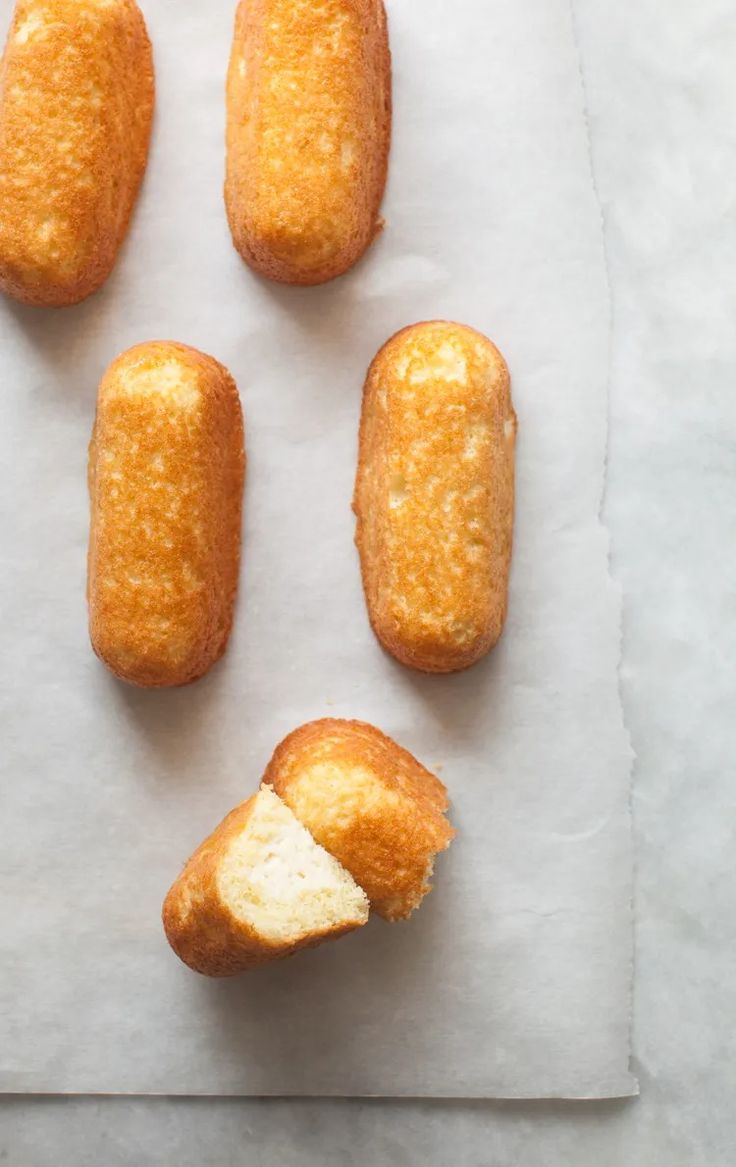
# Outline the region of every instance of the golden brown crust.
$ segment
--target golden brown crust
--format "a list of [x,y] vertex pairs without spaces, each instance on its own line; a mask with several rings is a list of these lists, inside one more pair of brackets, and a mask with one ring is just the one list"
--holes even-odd
[[444,814],[448,804],[447,791],[439,779],[423,767],[413,756],[373,726],[359,721],[324,719],[304,725],[289,735],[277,748],[264,774],[263,783],[272,787],[322,847],[334,855],[366,893],[374,911],[391,921],[408,917],[432,886],[428,881],[435,854],[447,848],[455,834]]
[[356,539],[370,621],[381,644],[402,663],[426,672],[443,673],[464,669],[481,659],[497,641],[505,624],[513,532],[516,419],[511,403],[509,374],[502,356],[488,338],[466,326],[440,320],[408,326],[387,341],[369,368],[364,390],[354,508],[357,518]]
[[146,165],[154,100],[154,79],[151,47],[142,15],[134,0],[18,0],[0,70],[0,289],[22,302],[43,307],[75,304],[98,289],[110,273],[126,232]]
[[231,375],[216,360],[182,344],[154,341],[132,348],[115,360],[101,381],[89,461],[91,516],[88,574],[90,633],[95,652],[119,678],[147,688],[186,684],[204,674],[225,651],[231,628],[239,571],[242,497],[245,465],[242,413],[237,389]]
[[227,150],[226,207],[235,247],[252,268],[271,279],[292,284],[316,285],[344,273],[361,257],[381,227],[378,215],[386,179],[391,127],[391,69],[386,18],[382,0],[242,0],[238,8],[227,85]]

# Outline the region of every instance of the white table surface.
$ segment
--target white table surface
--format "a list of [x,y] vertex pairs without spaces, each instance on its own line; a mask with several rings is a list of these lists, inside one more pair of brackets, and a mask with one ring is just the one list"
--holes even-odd
[[593,171],[602,211],[613,303],[609,482],[603,514],[612,538],[611,567],[624,592],[624,632],[621,683],[627,721],[638,758],[633,796],[638,857],[634,1066],[642,1088],[638,1101],[588,1104],[120,1099],[5,1099],[0,1106],[0,1161],[18,1167],[118,1167],[156,1163],[214,1167],[251,1162],[262,1167],[434,1164],[458,1167],[639,1167],[719,1167],[736,1161],[736,1108],[734,879],[736,775],[736,219],[736,6],[733,0],[634,0],[615,5],[605,0],[571,0],[590,130]]

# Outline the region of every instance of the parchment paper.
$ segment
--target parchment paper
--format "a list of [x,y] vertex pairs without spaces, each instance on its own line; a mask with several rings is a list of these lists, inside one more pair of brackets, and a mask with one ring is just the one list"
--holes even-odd
[[[159,110],[148,178],[122,260],[104,292],[76,309],[50,313],[0,304],[2,467],[2,730],[0,1085],[8,1091],[547,1096],[625,1096],[637,1088],[628,1070],[632,867],[628,810],[630,755],[618,698],[619,597],[607,569],[608,536],[599,522],[606,444],[608,303],[599,211],[592,186],[581,87],[568,9],[563,0],[392,1],[389,8],[394,64],[395,127],[385,233],[352,274],[320,289],[288,290],[255,279],[231,249],[222,205],[223,87],[233,5],[151,0],[145,6],[156,54]],[[369,630],[362,599],[350,508],[362,379],[368,362],[387,336],[411,321],[440,316],[466,321],[491,335],[509,360],[520,423],[517,526],[509,624],[501,645],[481,666],[452,679],[414,675],[382,655]],[[391,927],[377,920],[344,941],[236,980],[213,983],[191,973],[168,951],[158,919],[162,897],[190,851],[230,807],[252,792],[276,742],[295,725],[319,715],[353,716],[373,721],[439,771],[450,788],[458,840],[437,865],[435,891],[410,923]],[[109,676],[88,647],[84,592],[87,519],[85,464],[97,382],[111,357],[132,343],[156,337],[176,338],[210,351],[230,367],[242,391],[249,456],[241,600],[228,658],[207,679],[185,690],[155,694],[123,687]]]

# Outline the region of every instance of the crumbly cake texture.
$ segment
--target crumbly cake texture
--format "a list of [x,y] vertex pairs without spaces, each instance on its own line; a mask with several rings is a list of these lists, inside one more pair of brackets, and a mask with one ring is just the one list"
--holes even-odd
[[245,466],[243,422],[238,392],[231,375],[216,360],[182,344],[152,341],[129,350],[114,361],[101,382],[89,459],[91,515],[88,573],[90,635],[95,652],[119,678],[144,687],[180,686],[203,675],[225,651],[232,623],[239,572],[242,498]]
[[154,77],[151,47],[142,15],[134,0],[18,0],[0,69],[0,289],[24,303],[42,306],[63,306],[77,303],[99,288],[109,275],[126,232],[146,165],[154,101]]
[[264,785],[272,787],[321,845],[338,859],[365,891],[375,912],[392,922],[408,917],[431,888],[430,879],[436,854],[447,848],[455,834],[445,815],[448,803],[446,787],[408,752],[373,726],[357,721],[325,719],[302,726],[287,737],[276,750],[263,778]]
[[368,902],[363,892],[337,861],[317,844],[282,801],[267,787],[233,810],[195,852],[168,893],[163,908],[164,930],[174,951],[191,969],[210,976],[228,976],[286,957],[299,950],[338,937],[363,925],[368,919]]
[[319,284],[343,273],[359,259],[380,229],[379,210],[386,179],[391,127],[391,70],[386,17],[382,0],[242,0],[238,8],[227,85],[227,148],[226,205],[234,245],[249,265],[267,278],[293,284]]
[[425,672],[444,673],[466,668],[484,656],[500,637],[506,618],[514,516],[514,461],[517,424],[511,401],[509,375],[505,360],[489,339],[467,326],[441,320],[412,325],[393,336],[372,361],[364,388],[354,509],[357,519],[356,539],[370,621],[380,643],[400,662]]

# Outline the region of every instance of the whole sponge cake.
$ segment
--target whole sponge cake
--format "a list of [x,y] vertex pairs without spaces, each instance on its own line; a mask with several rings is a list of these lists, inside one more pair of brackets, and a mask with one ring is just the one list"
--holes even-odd
[[446,787],[408,752],[371,725],[357,721],[326,719],[310,723],[294,731],[278,746],[263,777],[264,787],[272,787],[321,845],[334,855],[365,891],[375,912],[392,921],[408,917],[429,890],[435,855],[448,847],[455,834],[444,813],[448,804]]
[[18,0],[4,53],[0,78],[0,289],[30,305],[62,306],[76,303],[98,289],[110,273],[123,240],[146,165],[154,101],[154,77],[151,47],[142,15],[134,0]]
[[245,463],[243,423],[238,391],[229,372],[213,358],[186,346],[170,342],[150,342],[124,352],[109,368],[100,385],[89,459],[91,512],[88,575],[90,636],[96,653],[118,677],[146,688],[186,684],[204,674],[225,651],[232,623],[239,574],[242,500]]
[[506,618],[514,516],[514,464],[517,423],[511,400],[509,372],[502,355],[487,337],[467,326],[447,321],[431,321],[404,328],[385,344],[371,364],[364,388],[354,506],[357,519],[356,537],[370,622],[380,642],[398,661],[425,672],[444,673],[467,668],[488,652],[500,637]]
[[238,6],[227,85],[227,150],[226,205],[234,245],[251,267],[271,279],[294,284],[317,284],[338,276],[358,260],[380,230],[379,210],[387,173],[391,115],[390,55],[383,0],[244,0]]
[[231,812],[194,853],[166,897],[163,909],[164,930],[174,951],[192,969],[208,976],[229,976],[287,956],[300,949],[338,937],[363,925],[368,919],[368,902],[363,892],[338,862],[318,845],[279,798],[267,787]]

